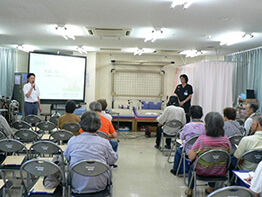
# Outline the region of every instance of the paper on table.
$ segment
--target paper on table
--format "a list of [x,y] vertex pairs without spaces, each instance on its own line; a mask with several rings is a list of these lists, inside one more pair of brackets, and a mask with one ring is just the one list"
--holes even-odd
[[248,185],[250,185],[250,183],[249,183],[244,179],[250,178],[248,177],[253,177],[254,176],[254,172],[252,171],[247,172],[235,171],[233,169],[233,173],[236,175],[244,182]]
[[[1,178],[0,181],[0,188],[1,190],[4,185],[4,182]],[[7,179],[6,182],[8,181]]]
[[26,156],[7,156],[3,162],[3,165],[21,165],[25,157]]
[[33,187],[31,189],[29,193],[40,193],[53,194],[56,188],[52,189],[46,189],[43,184],[43,177],[40,177]]

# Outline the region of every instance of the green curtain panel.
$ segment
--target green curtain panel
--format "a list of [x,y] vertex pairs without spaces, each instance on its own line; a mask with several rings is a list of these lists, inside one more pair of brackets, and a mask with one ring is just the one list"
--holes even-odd
[[13,93],[14,83],[14,76],[15,58],[15,52],[13,49],[1,48],[0,46],[0,94],[1,98],[3,96],[11,98]]
[[258,100],[260,109],[260,111],[262,106],[260,103],[262,100],[262,85],[261,87],[262,81],[262,48],[258,48],[250,50],[232,54],[226,56],[226,60],[230,61],[234,61],[236,62],[233,73],[233,92],[234,106],[238,105],[237,104],[237,100],[240,93],[245,93],[247,88],[248,89],[254,89],[255,91],[256,99]]

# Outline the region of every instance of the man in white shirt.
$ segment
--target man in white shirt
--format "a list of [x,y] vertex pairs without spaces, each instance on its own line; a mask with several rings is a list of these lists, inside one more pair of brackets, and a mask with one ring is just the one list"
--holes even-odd
[[249,182],[251,181],[251,183],[250,190],[254,192],[256,196],[257,197],[262,197],[262,160],[257,167],[256,169],[253,177],[250,177],[246,179],[245,180]]
[[40,92],[38,87],[35,83],[35,74],[33,73],[28,73],[27,78],[28,83],[25,84],[23,88],[23,90],[25,98],[25,103],[24,108],[25,116],[32,114],[37,115],[39,108],[40,113],[42,112],[39,95],[40,97]]
[[244,124],[244,127],[246,131],[246,135],[249,135],[250,134],[253,120],[253,118],[256,114],[256,112],[258,108],[259,107],[255,104],[249,103],[246,106],[245,111],[247,119],[246,120]]
[[[186,115],[184,109],[181,107],[176,106],[172,105],[168,105],[165,109],[162,115],[157,118],[157,120],[159,123],[158,127],[157,128],[156,143],[155,148],[159,148],[160,143],[161,139],[161,135],[163,131],[162,126],[167,122],[171,120],[180,120],[183,126],[186,122]],[[167,138],[165,148],[170,149],[171,147],[171,139],[169,138]],[[165,130],[165,134],[169,135],[175,129],[166,127]]]

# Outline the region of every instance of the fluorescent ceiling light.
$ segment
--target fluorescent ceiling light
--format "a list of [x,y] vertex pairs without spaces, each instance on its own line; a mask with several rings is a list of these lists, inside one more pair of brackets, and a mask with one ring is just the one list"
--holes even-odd
[[55,29],[57,30],[58,34],[65,38],[67,41],[69,38],[75,40],[75,36],[66,28],[68,27],[62,26],[57,25],[57,27]]
[[148,34],[145,39],[144,42],[151,41],[151,42],[155,42],[156,39],[160,38],[163,32],[163,30],[159,29],[158,30],[154,29],[151,31],[152,32]]
[[237,32],[233,32],[235,33],[230,33],[226,35],[224,35],[221,39],[220,45],[227,45],[227,46],[242,42],[250,39],[254,37],[255,36],[251,33]]
[[23,51],[28,53],[29,52],[34,51],[36,48],[34,46],[28,45],[16,45],[16,48]]
[[186,50],[181,52],[178,54],[185,55],[187,56],[185,57],[195,57],[203,54],[203,52],[202,51],[192,50]]
[[173,0],[172,5],[171,3],[171,8],[175,8],[177,6],[183,6],[183,9],[187,9],[190,5],[196,1],[197,0]]

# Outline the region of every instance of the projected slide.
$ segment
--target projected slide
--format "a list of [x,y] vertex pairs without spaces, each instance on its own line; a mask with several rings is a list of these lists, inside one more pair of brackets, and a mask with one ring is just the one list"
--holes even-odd
[[84,101],[85,74],[86,58],[82,57],[74,56],[68,56],[48,54],[30,53],[29,71],[35,73],[36,77],[35,83],[39,87],[40,91],[40,98],[44,100],[70,100],[68,99]]

